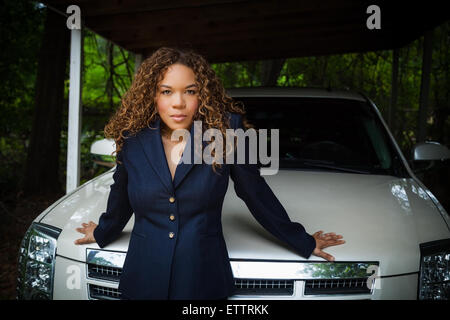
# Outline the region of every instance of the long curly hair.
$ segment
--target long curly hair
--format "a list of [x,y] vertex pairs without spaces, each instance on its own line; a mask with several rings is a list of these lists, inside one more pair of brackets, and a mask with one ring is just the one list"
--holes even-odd
[[[167,70],[170,66],[176,63],[182,64],[192,69],[195,75],[195,81],[199,89],[199,106],[193,120],[202,121],[203,132],[210,128],[215,128],[221,131],[223,139],[224,152],[228,152],[226,137],[226,129],[230,127],[226,112],[233,112],[243,115],[244,130],[253,127],[245,118],[245,110],[243,104],[228,96],[220,80],[205,58],[191,49],[185,49],[161,47],[142,62],[128,91],[123,95],[120,106],[104,128],[105,137],[115,139],[116,149],[114,153],[118,154],[122,149],[125,139],[136,134],[145,127],[149,127],[160,116],[157,112],[156,97],[158,85],[162,81]],[[214,172],[221,165],[214,160],[212,164]]]

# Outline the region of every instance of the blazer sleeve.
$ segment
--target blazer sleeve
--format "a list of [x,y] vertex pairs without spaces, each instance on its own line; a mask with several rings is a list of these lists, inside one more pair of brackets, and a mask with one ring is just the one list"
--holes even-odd
[[[246,142],[246,160],[245,164],[237,164],[236,160],[234,164],[230,164],[230,176],[234,183],[234,188],[236,193],[246,204],[251,213],[262,226],[273,235],[293,248],[303,257],[309,258],[316,246],[315,240],[311,235],[306,232],[304,227],[299,223],[291,221],[286,211],[265,180],[260,174],[259,168],[259,164],[248,164],[249,152],[248,142]],[[233,114],[230,123],[233,129],[243,128],[242,120],[242,116],[238,114]]]
[[106,212],[103,212],[99,219],[99,222],[97,226],[94,230],[94,237],[98,245],[102,248],[117,239],[120,234],[132,215],[133,211],[129,202],[127,187],[128,183],[128,175],[123,160],[123,156],[124,148],[117,155],[117,159],[123,163],[117,163],[113,178],[114,182],[110,188],[110,193],[108,198]]

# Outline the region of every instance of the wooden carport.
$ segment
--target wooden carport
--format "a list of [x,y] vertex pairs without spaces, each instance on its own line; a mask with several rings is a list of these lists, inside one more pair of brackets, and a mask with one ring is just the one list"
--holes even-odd
[[[79,183],[80,88],[80,74],[82,39],[82,29],[87,28],[119,46],[136,54],[137,63],[162,46],[175,46],[192,48],[204,55],[210,63],[252,60],[257,60],[384,50],[397,49],[424,35],[424,60],[419,121],[425,121],[431,54],[431,31],[449,18],[448,12],[438,1],[427,1],[426,5],[422,3],[387,1],[330,0],[316,1],[220,0],[216,1],[200,0],[183,1],[109,0],[49,0],[44,2],[49,8],[67,16],[72,15],[65,10],[71,5],[78,5],[81,13],[81,30],[73,29],[71,47],[71,76],[69,106],[69,133],[67,171],[67,193],[77,187]],[[380,29],[369,29],[366,22],[373,13],[367,9],[372,5],[377,5],[380,10]],[[395,102],[397,64],[394,50],[393,79],[393,98]]]

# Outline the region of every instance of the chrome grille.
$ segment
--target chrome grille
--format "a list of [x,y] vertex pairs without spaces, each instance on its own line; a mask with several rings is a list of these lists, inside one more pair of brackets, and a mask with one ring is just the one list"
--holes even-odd
[[[333,262],[275,261],[244,260],[240,259],[230,259],[236,289],[236,295],[280,295],[294,296],[294,281],[301,281],[304,286],[304,295],[371,294],[373,288],[367,288],[368,271],[379,266],[379,261]],[[118,251],[91,249],[86,250],[86,271],[88,279],[93,279],[106,281],[119,282],[126,256],[126,252]],[[117,298],[119,293],[115,290],[107,288],[103,291],[99,289],[91,294],[97,297]],[[96,287],[105,288],[100,286]]]
[[122,268],[119,268],[107,266],[102,266],[94,264],[88,264],[88,277],[97,279],[113,281],[115,282],[119,282],[120,277],[122,273]]
[[235,278],[235,285],[237,288],[235,294],[242,295],[293,295],[294,282],[293,280],[261,279],[243,279]]
[[308,280],[305,281],[304,295],[327,295],[350,294],[371,294],[372,290],[373,282],[370,284],[370,288],[368,288],[367,283],[368,278],[359,278],[355,279],[330,279]]
[[119,300],[121,295],[121,294],[118,290],[118,289],[106,287],[90,284],[87,286],[89,287],[89,291],[90,299],[107,300]]

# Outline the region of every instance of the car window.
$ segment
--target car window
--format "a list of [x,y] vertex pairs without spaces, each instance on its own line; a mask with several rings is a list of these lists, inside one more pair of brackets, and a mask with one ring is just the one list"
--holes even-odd
[[[367,103],[354,100],[322,98],[266,97],[234,98],[243,102],[247,115],[247,120],[256,128],[279,129],[279,159],[280,169],[285,168],[342,171],[373,174],[404,175],[404,169],[397,153],[388,137],[387,133],[375,113]],[[270,154],[270,129],[268,135],[267,148]]]

